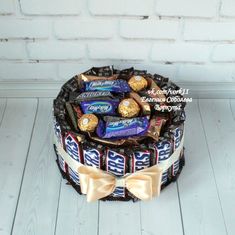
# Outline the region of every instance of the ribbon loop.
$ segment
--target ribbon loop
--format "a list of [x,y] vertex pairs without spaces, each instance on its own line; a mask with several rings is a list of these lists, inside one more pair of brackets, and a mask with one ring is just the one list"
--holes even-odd
[[87,201],[93,201],[105,197],[109,195],[114,191],[116,187],[126,187],[131,193],[137,197],[142,200],[147,200],[152,199],[152,197],[160,194],[160,190],[162,173],[162,169],[156,166],[151,167],[137,172],[125,177],[120,178],[116,178],[115,176],[93,167],[87,166],[80,166],[78,169],[80,180],[81,189],[82,193],[87,195]]

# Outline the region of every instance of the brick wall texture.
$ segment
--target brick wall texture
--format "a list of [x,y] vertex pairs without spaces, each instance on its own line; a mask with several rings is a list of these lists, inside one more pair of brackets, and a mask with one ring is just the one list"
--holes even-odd
[[84,71],[93,66],[114,65],[119,68],[134,66],[139,69],[147,69],[151,72],[155,72],[167,76],[176,81],[195,82],[235,82],[235,0],[117,0],[1,0],[0,7],[0,80],[30,79],[63,80],[69,79],[73,75]]

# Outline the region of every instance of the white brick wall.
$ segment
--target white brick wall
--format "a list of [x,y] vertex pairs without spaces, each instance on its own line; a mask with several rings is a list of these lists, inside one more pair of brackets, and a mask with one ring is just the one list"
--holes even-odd
[[196,81],[235,82],[235,0],[111,0],[0,0],[0,80],[21,79],[48,79],[52,80],[68,79],[74,74],[79,73],[93,66],[100,66],[112,64],[120,68],[131,66],[141,69],[147,69],[151,72],[155,72],[167,76],[176,81]]

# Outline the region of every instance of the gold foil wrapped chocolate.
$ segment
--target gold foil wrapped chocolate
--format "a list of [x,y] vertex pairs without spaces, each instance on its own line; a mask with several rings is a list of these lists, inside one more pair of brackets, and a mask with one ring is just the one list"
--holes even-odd
[[148,85],[148,83],[146,79],[142,76],[135,75],[133,76],[129,79],[128,83],[132,89],[132,90],[137,91],[139,91],[145,89]]
[[142,101],[141,98],[138,93],[134,92],[130,92],[129,94],[130,98],[133,98],[138,104],[141,107],[143,115],[150,115],[151,113],[151,109],[149,103]]
[[98,123],[98,118],[93,114],[84,114],[78,121],[78,125],[81,131],[90,132],[94,132],[96,127],[97,127]]
[[128,99],[123,99],[119,104],[118,108],[118,112],[120,113],[122,117],[129,117],[127,118],[133,117],[138,115],[140,111],[140,108],[137,102],[132,98],[126,98]]

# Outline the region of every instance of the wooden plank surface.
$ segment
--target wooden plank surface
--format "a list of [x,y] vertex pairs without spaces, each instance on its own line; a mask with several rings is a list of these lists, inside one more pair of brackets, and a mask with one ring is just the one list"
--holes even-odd
[[66,180],[62,180],[60,198],[58,210],[58,217],[57,221],[56,234],[59,235],[69,234],[70,235],[88,235],[92,234],[97,235],[98,223],[99,219],[98,218],[98,202],[86,203],[86,197],[78,194],[70,185],[66,185]]
[[215,178],[223,212],[224,217],[227,228],[227,235],[234,235],[235,233],[235,165],[235,124],[234,117],[231,111],[235,109],[234,106],[234,102],[231,102],[231,107],[229,101],[230,100],[200,100],[200,108],[204,126],[206,136]]
[[52,143],[52,116],[51,112],[52,108],[52,99],[40,99],[37,115],[27,162],[20,196],[13,230],[13,234],[17,235],[20,234],[29,235],[33,234],[44,235],[50,235],[54,234],[56,222],[57,210],[60,187],[61,177],[55,161],[55,156]]
[[[213,174],[213,170],[211,166],[210,158],[208,150],[198,107],[197,101],[195,101],[187,106],[187,113],[185,146],[186,150],[185,154],[186,160],[186,165],[183,170],[181,175],[178,180],[181,205],[182,208],[183,220],[185,235],[209,235],[207,234],[220,235],[226,235],[226,229],[221,208],[214,177]],[[208,111],[202,114],[207,117],[207,116],[211,115]]]
[[99,234],[102,235],[136,235],[140,235],[141,233],[141,225],[140,206],[140,202],[132,203],[134,202],[125,202],[113,201],[102,202],[101,200],[100,204],[99,221]]
[[3,116],[5,111],[6,105],[6,101],[8,101],[4,98],[0,99],[0,127],[3,119]]
[[23,173],[30,140],[37,106],[37,99],[8,99],[6,108],[4,116],[1,124],[0,131],[0,146],[1,154],[0,161],[0,235],[9,235],[11,232],[12,225],[18,200],[18,195],[20,190],[22,178]]
[[172,183],[172,184],[166,187],[161,193],[160,197],[147,202],[141,202],[141,219],[142,235],[146,235],[159,234],[163,235],[174,234],[180,235],[183,234],[182,224],[180,212],[179,202],[178,198],[177,185],[176,183]]

